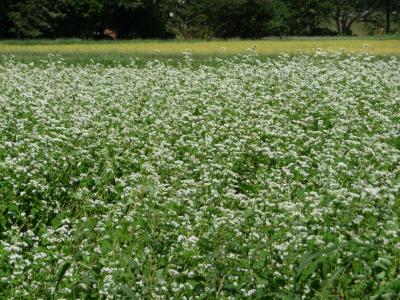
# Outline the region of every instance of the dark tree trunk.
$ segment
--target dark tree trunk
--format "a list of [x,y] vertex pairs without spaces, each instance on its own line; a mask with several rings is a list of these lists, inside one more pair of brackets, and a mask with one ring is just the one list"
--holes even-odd
[[342,17],[341,24],[341,32],[342,34],[346,34],[346,23],[344,19]]
[[397,34],[399,31],[399,12],[396,12],[394,16],[394,24],[395,28],[394,29]]
[[0,39],[1,39],[5,36],[6,32],[5,24],[5,20],[6,12],[5,14],[6,2],[4,0],[0,0]]
[[347,18],[343,17],[342,18],[341,22],[342,24],[341,26],[342,34],[348,35],[351,35],[351,28],[350,30],[352,23]]
[[342,32],[342,30],[340,22],[340,17],[341,11],[339,2],[336,2],[335,14],[334,18],[335,16],[337,30],[338,34],[341,34]]
[[337,30],[339,34],[341,33],[341,29],[339,17],[337,14],[336,18],[336,22]]
[[385,31],[387,35],[388,34],[390,33],[390,29],[391,13],[391,9],[390,0],[386,0],[386,27]]

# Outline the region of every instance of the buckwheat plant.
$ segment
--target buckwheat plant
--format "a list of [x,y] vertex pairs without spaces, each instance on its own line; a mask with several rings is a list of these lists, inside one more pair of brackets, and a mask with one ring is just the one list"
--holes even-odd
[[190,53],[178,66],[156,60],[140,65],[134,59],[130,65],[105,66],[100,64],[66,65],[62,60],[52,59],[39,65],[18,63],[6,57],[0,65],[0,298],[5,299],[278,299],[366,299],[395,299],[400,293],[400,61],[397,57],[381,59],[367,53],[349,55],[319,52],[314,55],[281,56],[269,59],[261,58],[254,53],[226,59],[214,59],[213,63],[194,66]]

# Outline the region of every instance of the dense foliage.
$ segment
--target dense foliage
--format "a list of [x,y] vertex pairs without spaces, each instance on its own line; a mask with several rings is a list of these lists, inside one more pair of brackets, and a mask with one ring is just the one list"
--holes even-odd
[[0,298],[9,299],[62,299],[147,299],[278,298],[286,295],[322,299],[373,299],[395,299],[400,291],[400,138],[400,60],[394,57],[383,61],[365,53],[352,56],[318,53],[313,56],[285,56],[261,61],[254,55],[214,61],[214,65],[192,66],[190,56],[178,67],[152,60],[140,68],[135,60],[128,66],[105,67],[101,65],[67,66],[61,61],[53,61],[44,66],[26,65],[7,60],[0,67]]
[[[100,37],[105,27],[118,32],[119,38],[168,38],[172,37],[187,38],[237,37],[246,38],[256,38],[274,35],[317,35],[352,34],[351,27],[355,22],[364,21],[375,27],[383,27],[386,18],[386,32],[390,32],[391,16],[395,18],[394,23],[398,25],[399,1],[379,0],[188,0],[26,0],[1,0],[0,5],[0,38],[76,37],[83,38]],[[327,28],[336,23],[336,31]]]

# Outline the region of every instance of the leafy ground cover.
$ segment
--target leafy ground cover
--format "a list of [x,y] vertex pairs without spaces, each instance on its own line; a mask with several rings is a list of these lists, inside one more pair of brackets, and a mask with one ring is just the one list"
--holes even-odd
[[0,298],[114,299],[173,298],[183,299],[292,298],[394,298],[400,293],[400,196],[400,60],[395,57],[382,60],[365,53],[351,56],[319,52],[313,55],[287,56],[260,60],[256,54],[215,60],[213,65],[193,66],[191,57],[176,65],[154,60],[139,66],[135,59],[129,65],[107,66],[99,64],[67,65],[57,59],[40,66],[4,59],[0,66]]

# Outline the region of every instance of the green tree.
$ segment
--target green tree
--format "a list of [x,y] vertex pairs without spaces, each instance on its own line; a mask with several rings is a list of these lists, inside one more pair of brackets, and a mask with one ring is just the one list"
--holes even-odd
[[250,38],[258,38],[270,35],[281,35],[288,33],[288,27],[285,23],[288,13],[288,9],[283,0],[221,0],[217,1],[211,0],[188,0],[184,1],[164,0],[161,5],[165,21],[167,25],[178,37],[189,38],[210,38],[214,37],[225,38],[233,37]]
[[166,29],[165,23],[162,17],[161,6],[161,2],[156,0],[149,1],[143,0],[124,0],[117,1],[107,0],[102,20],[103,23],[114,28],[119,32],[119,36],[125,38],[163,38],[168,37],[168,33]]
[[7,15],[8,1],[6,0],[0,0],[0,38],[4,38],[7,37],[8,25]]
[[391,0],[377,0],[377,7],[382,11],[385,16],[385,33],[388,34],[391,32],[391,28],[392,18],[392,16],[396,27],[398,26],[398,16],[400,12],[400,3],[399,1]]
[[258,38],[271,35],[281,35],[287,33],[287,27],[284,22],[288,12],[285,3],[280,0],[222,0],[217,2],[210,0],[204,2],[204,15],[210,32],[213,32],[216,37],[229,38],[229,37],[252,38]]
[[214,36],[214,31],[213,33],[210,27],[210,22],[207,8],[209,4],[208,1],[190,0],[183,1],[177,0],[158,0],[159,8],[162,15],[163,21],[166,25],[167,29],[179,38],[210,38]]
[[207,0],[207,14],[209,15],[210,25],[217,36],[225,38],[238,36],[242,38],[259,38],[264,36],[281,34],[286,33],[286,27],[284,22],[287,12],[287,8],[284,2],[279,0],[226,0],[216,1]]
[[372,16],[377,10],[377,5],[379,2],[375,0],[333,0],[332,5],[332,16],[336,23],[337,30],[339,34],[347,34],[347,35],[352,33],[351,28],[354,23],[360,21],[366,20]]
[[321,35],[331,33],[323,26],[334,20],[339,34],[351,34],[351,28],[354,23],[362,21],[377,26],[383,26],[386,17],[386,32],[390,31],[391,18],[398,18],[400,2],[393,0],[0,0],[0,38],[18,38],[69,37],[92,38],[94,32],[101,32],[106,28],[110,28],[118,32],[119,38],[159,38],[175,36],[182,38],[228,38],[232,37],[249,38],[258,38],[274,35]]
[[62,15],[59,9],[58,1],[42,0],[27,0],[25,1],[9,1],[3,4],[6,11],[5,16],[7,20],[6,22],[9,27],[9,33],[13,34],[17,38],[33,38],[40,37],[51,34],[53,32],[54,24]]
[[57,31],[59,36],[66,37],[71,37],[88,38],[92,37],[93,33],[96,29],[98,23],[103,13],[104,9],[104,0],[62,0],[61,9],[64,14],[64,18],[58,22]]
[[327,29],[323,29],[324,23],[327,23],[331,19],[332,4],[332,0],[287,0],[288,6],[290,10],[290,14],[287,22],[290,27],[290,33],[293,35],[306,35],[321,34],[329,32]]
[[105,28],[109,28],[117,32],[119,38],[132,38],[165,37],[166,34],[165,27],[161,20],[161,16],[158,11],[159,3],[156,1],[134,0],[63,0],[64,5],[63,10],[66,16],[59,24],[58,32],[68,37],[77,36],[81,38],[92,38],[94,33],[98,32],[100,36],[102,32]]

